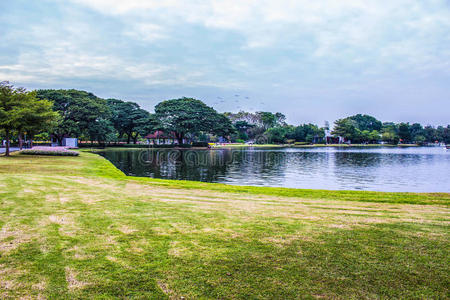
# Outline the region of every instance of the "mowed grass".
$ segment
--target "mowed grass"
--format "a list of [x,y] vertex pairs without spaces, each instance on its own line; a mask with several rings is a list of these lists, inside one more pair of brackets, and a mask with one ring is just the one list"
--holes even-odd
[[367,298],[449,298],[449,194],[430,194],[346,192],[240,187],[212,184],[127,177],[98,155],[82,152],[79,157],[33,157],[16,154],[9,158],[0,156],[0,298],[88,298],[187,299],[210,298],[228,299]]

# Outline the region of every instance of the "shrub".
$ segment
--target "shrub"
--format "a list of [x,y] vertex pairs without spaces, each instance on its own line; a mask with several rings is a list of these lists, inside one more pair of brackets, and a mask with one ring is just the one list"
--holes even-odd
[[207,142],[194,142],[192,145],[192,147],[209,147],[209,143]]
[[58,156],[77,156],[80,154],[79,153],[75,151],[65,150],[35,150],[32,149],[28,150],[23,150],[19,153],[26,155],[39,155]]

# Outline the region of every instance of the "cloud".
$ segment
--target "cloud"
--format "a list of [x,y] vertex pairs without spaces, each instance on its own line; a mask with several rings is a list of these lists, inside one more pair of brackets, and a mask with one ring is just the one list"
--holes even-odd
[[165,29],[161,26],[156,24],[148,23],[142,23],[140,24],[133,24],[129,30],[124,31],[124,34],[133,38],[147,42],[154,41],[161,39],[165,39],[169,37]]
[[[431,51],[435,57],[450,59],[447,48],[429,44],[435,44],[445,36],[447,44],[450,30],[450,11],[445,1],[432,1],[412,2],[408,0],[380,1],[351,0],[345,1],[327,0],[323,1],[259,0],[194,1],[176,0],[161,1],[145,0],[130,0],[126,1],[116,0],[73,0],[77,3],[84,5],[104,14],[120,17],[140,16],[134,35],[147,36],[151,39],[161,37],[161,28],[153,23],[147,23],[146,19],[157,19],[165,23],[184,23],[199,24],[207,28],[235,31],[246,38],[242,49],[289,48],[300,41],[310,41],[315,44],[315,50],[302,54],[314,60],[321,57],[343,59],[349,56],[358,59],[376,60],[383,63],[386,52],[392,50],[390,57],[407,57],[403,62],[410,62],[413,66],[429,62]],[[414,51],[397,51],[404,45],[411,47]]]
[[[151,93],[161,95],[167,90],[170,96],[187,93],[203,95],[227,91],[233,96],[235,90],[252,93],[258,98],[277,106],[280,97],[301,107],[310,107],[312,102],[335,109],[331,102],[352,104],[367,101],[384,96],[380,91],[389,87],[393,99],[400,99],[398,91],[407,91],[421,83],[435,99],[449,99],[450,90],[442,86],[450,79],[450,7],[446,0],[426,0],[422,1],[396,0],[385,1],[349,0],[344,1],[328,0],[313,1],[301,0],[126,0],[47,0],[29,2],[13,1],[2,5],[0,12],[0,26],[4,29],[0,37],[0,77],[26,85],[71,86],[74,82],[94,88],[99,81],[106,91],[112,89],[117,94],[147,96]],[[434,82],[443,83],[439,90]],[[291,113],[302,114],[298,108]]]

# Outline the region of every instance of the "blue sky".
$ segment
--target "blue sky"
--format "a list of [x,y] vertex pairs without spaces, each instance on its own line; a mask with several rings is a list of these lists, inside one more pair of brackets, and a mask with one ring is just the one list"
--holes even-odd
[[90,91],[101,97],[135,101],[148,110],[162,100],[185,96],[199,98],[220,111],[279,111],[286,114],[290,123],[314,122],[319,124],[356,113],[371,114],[384,121],[406,121],[437,125],[450,123],[450,2],[443,0],[348,0],[344,1],[234,0],[70,0],[34,0],[0,1],[0,79],[28,88],[76,88]]

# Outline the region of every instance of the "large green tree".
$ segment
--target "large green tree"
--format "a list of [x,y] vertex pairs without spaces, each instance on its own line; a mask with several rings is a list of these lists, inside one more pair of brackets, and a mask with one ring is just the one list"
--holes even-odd
[[60,121],[54,128],[52,135],[57,138],[59,144],[61,144],[64,137],[69,136],[79,137],[84,134],[89,136],[88,130],[90,126],[102,120],[107,120],[110,116],[110,111],[106,103],[106,100],[100,98],[91,93],[72,89],[70,90],[48,90],[37,90],[37,97],[41,99],[48,99],[54,103],[54,110],[58,112],[61,116]]
[[149,112],[141,108],[137,103],[124,101],[116,99],[108,99],[107,103],[111,111],[111,120],[114,127],[117,131],[119,135],[119,139],[126,135],[128,145],[132,141],[136,144],[139,135],[144,135],[152,130],[154,125],[154,119]]
[[201,101],[193,98],[182,98],[178,99],[166,100],[156,105],[155,110],[155,116],[159,123],[160,128],[168,132],[173,132],[180,145],[183,141],[187,134],[194,135],[201,132],[222,135],[226,135],[228,130],[232,128],[231,121]]
[[52,111],[52,103],[46,100],[41,100],[37,98],[35,92],[28,92],[23,88],[16,88],[8,82],[0,82],[0,128],[5,132],[6,142],[6,151],[5,155],[9,157],[10,151],[10,141],[12,132],[16,131],[20,137],[23,130],[28,130],[34,133],[37,132],[48,124],[58,116]]
[[[379,132],[382,128],[382,122],[378,120],[374,117],[367,115],[358,114],[346,118],[337,120],[333,129],[332,134],[342,137],[353,142],[371,142],[374,136],[375,132]],[[374,134],[370,134],[373,132]]]
[[17,133],[18,133],[20,147],[22,148],[22,135],[25,134],[27,135],[31,142],[31,147],[33,144],[33,140],[35,135],[39,133],[44,132],[51,128],[52,128],[53,124],[59,120],[59,116],[57,112],[53,111],[53,102],[46,100],[41,100],[36,97],[36,93],[36,91],[29,92],[29,100],[26,106],[22,112],[18,121]]

